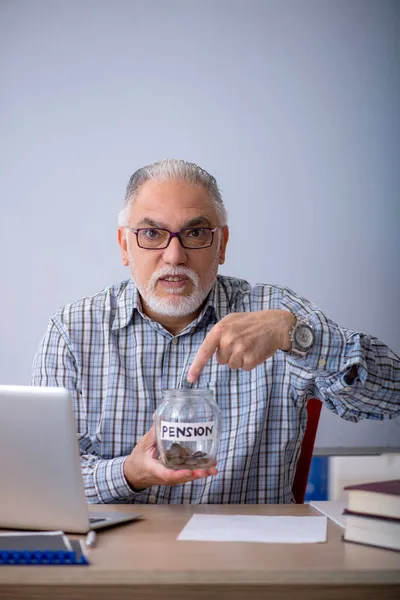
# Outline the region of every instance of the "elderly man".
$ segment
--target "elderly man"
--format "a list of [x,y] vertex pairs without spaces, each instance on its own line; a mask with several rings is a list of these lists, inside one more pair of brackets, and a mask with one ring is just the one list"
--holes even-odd
[[[391,350],[375,338],[338,327],[315,306],[286,288],[269,285],[250,286],[246,281],[230,277],[217,276],[218,266],[224,262],[228,238],[226,212],[215,179],[197,165],[178,160],[167,160],[140,169],[129,179],[124,206],[119,216],[118,238],[123,264],[129,267],[132,278],[65,307],[53,316],[34,361],[33,385],[67,387],[72,393],[87,501],[105,503],[285,503],[293,501],[291,488],[306,421],[306,401],[318,396],[330,410],[349,420],[389,418],[400,414],[400,360]],[[222,414],[222,433],[217,466],[208,469],[171,471],[158,460],[152,419],[163,389],[177,387],[189,357],[190,369],[184,374],[189,382],[214,389]]]

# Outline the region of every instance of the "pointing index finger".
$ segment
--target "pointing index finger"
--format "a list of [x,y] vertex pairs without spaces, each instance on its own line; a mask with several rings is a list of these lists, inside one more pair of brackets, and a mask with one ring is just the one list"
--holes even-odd
[[192,383],[197,380],[202,370],[219,346],[220,334],[213,327],[206,337],[197,352],[194,360],[188,371],[187,382]]

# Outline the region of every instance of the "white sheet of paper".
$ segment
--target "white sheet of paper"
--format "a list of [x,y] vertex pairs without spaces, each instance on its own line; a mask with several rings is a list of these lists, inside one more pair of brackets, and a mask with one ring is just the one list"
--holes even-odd
[[347,508],[347,501],[310,501],[309,505],[317,509],[321,513],[343,528],[345,527],[346,522],[346,518],[343,514],[344,509]]
[[232,515],[234,516],[194,514],[177,537],[178,541],[209,541],[242,542],[287,543],[313,543],[326,542],[327,536],[327,517],[266,516]]

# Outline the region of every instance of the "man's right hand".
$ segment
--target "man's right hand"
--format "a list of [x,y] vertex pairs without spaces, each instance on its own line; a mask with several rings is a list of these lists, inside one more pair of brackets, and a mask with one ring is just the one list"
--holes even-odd
[[206,469],[189,470],[189,469],[176,470],[169,469],[164,466],[158,458],[159,454],[157,448],[155,430],[155,424],[151,428],[140,440],[126,460],[124,464],[124,474],[128,483],[133,489],[138,490],[148,488],[154,485],[168,485],[172,486],[218,474],[218,470],[214,466]]

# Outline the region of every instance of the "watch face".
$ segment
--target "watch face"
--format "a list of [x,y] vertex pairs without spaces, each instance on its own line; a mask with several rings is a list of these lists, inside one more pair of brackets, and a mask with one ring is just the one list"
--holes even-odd
[[299,326],[295,332],[295,341],[298,346],[302,349],[306,350],[310,348],[313,344],[314,338],[312,331],[307,327],[303,326]]

